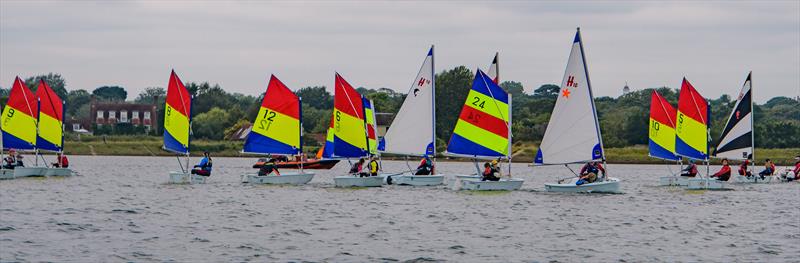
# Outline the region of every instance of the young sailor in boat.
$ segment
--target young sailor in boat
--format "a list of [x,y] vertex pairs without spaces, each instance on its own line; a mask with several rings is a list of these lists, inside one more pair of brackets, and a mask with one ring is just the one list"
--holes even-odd
[[746,159],[742,164],[740,164],[738,171],[739,175],[749,177],[753,176],[752,175],[752,174],[748,169],[749,164],[749,160]]
[[689,162],[688,166],[684,169],[682,171],[681,176],[690,177],[694,177],[696,176],[698,172],[697,165],[695,164],[693,159],[690,159]]
[[276,163],[275,165],[276,160],[275,158],[271,158],[265,163],[261,165],[258,172],[258,176],[268,176],[273,174],[273,173],[278,176],[280,176],[280,173],[277,168]]
[[368,173],[364,172],[364,168],[363,165],[365,161],[364,158],[360,158],[358,162],[354,163],[351,167],[349,173],[352,175],[362,177],[368,177],[369,175]]
[[602,172],[605,176],[605,171],[600,162],[592,161],[583,166],[581,170],[579,179],[576,183],[576,185],[581,185],[587,183],[592,183],[596,181],[599,173]]
[[770,176],[774,174],[776,170],[776,168],[774,164],[771,160],[772,159],[766,159],[765,164],[765,168],[763,171],[759,172],[759,176],[763,179],[766,177],[764,176]]
[[372,156],[370,161],[368,167],[369,168],[370,176],[377,176],[378,174],[379,168],[379,164],[376,156]]
[[202,158],[200,162],[196,165],[194,167],[191,171],[192,174],[195,174],[203,176],[210,176],[212,169],[212,160],[208,151],[204,151],[204,158]]
[[[799,155],[795,157],[796,162],[794,168],[793,172],[792,170],[794,176],[793,180],[800,180],[800,155]],[[788,177],[792,175],[787,176]]]
[[55,163],[52,163],[52,166],[56,168],[68,168],[69,166],[69,162],[67,157],[66,154],[59,152],[57,155],[57,159]]
[[10,149],[8,153],[8,156],[3,159],[3,168],[6,169],[14,169],[17,165],[17,159],[16,150],[14,149]]
[[731,170],[727,158],[723,158],[722,163],[723,167],[716,173],[712,175],[711,176],[711,177],[721,181],[728,181],[731,175]]
[[433,173],[433,163],[428,155],[425,155],[422,159],[419,165],[416,170],[415,175],[429,175]]
[[501,171],[498,160],[492,160],[491,165],[491,167],[493,171],[498,177],[502,176]]
[[491,164],[487,161],[484,165],[484,170],[482,174],[482,181],[499,181],[500,179],[497,175],[495,170],[493,169]]

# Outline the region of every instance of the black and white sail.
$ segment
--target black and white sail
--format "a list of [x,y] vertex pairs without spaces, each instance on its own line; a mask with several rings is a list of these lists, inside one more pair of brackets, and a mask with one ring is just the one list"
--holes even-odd
[[740,160],[751,159],[754,147],[753,128],[753,117],[751,72],[748,76],[739,94],[735,105],[728,119],[720,138],[721,138],[715,152],[714,157]]

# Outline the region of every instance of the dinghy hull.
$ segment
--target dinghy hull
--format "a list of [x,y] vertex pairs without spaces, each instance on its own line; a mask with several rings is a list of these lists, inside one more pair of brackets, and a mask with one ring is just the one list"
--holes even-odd
[[556,184],[545,184],[545,189],[549,192],[582,193],[621,193],[620,188],[620,180],[616,178],[608,178],[601,182],[597,182],[579,185],[575,184],[576,179],[569,182],[570,183]]
[[188,173],[174,171],[169,173],[170,179],[169,183],[174,184],[203,184],[207,181],[205,176],[195,175]]
[[688,177],[668,176],[664,176],[666,177],[660,177],[659,182],[659,186],[687,186],[690,178]]
[[525,180],[516,178],[505,179],[505,178],[498,181],[482,181],[479,179],[466,178],[461,180],[462,184],[460,189],[465,190],[488,191],[508,191],[519,190],[523,184]]
[[0,172],[0,180],[13,179],[14,177],[14,171],[12,170],[1,169]]
[[422,186],[431,186],[442,185],[444,181],[444,175],[420,175],[404,174],[400,174],[402,175],[391,176],[393,183],[399,185]]
[[15,178],[24,177],[40,177],[45,176],[45,170],[48,168],[40,167],[15,167],[17,168],[13,169]]
[[314,176],[314,173],[282,173],[281,175],[259,176],[256,174],[245,174],[246,182],[252,184],[278,184],[301,185],[306,184],[312,180]]
[[[734,178],[734,182],[739,183],[772,183],[775,176],[764,176],[764,178],[759,177],[761,176],[756,175],[748,177],[747,176],[735,175]],[[779,181],[776,178],[775,181]]]
[[366,177],[344,176],[338,176],[334,178],[334,182],[336,187],[382,187],[384,180],[384,178],[378,176]]
[[71,169],[67,168],[46,168],[44,174],[45,172],[45,176],[71,176],[73,173]]
[[728,186],[729,182],[714,179],[704,178],[697,178],[693,179],[690,179],[686,190],[731,190]]

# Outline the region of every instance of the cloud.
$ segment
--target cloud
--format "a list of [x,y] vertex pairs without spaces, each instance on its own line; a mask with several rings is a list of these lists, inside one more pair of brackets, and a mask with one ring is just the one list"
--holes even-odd
[[500,51],[503,79],[521,81],[529,91],[544,83],[560,83],[575,28],[581,26],[595,94],[617,96],[626,81],[635,89],[667,85],[676,88],[684,75],[708,98],[737,93],[748,71],[753,69],[758,102],[776,96],[800,96],[800,11],[799,2],[487,2],[363,2],[359,1],[327,2],[174,1],[70,2],[1,1],[0,6],[0,83],[8,87],[16,75],[26,76],[57,71],[67,78],[67,89],[92,89],[105,85],[122,85],[134,96],[148,86],[166,86],[170,69],[174,68],[184,81],[208,81],[221,84],[228,91],[254,95],[263,92],[268,76],[274,73],[292,88],[314,85],[332,86],[334,70],[340,72],[355,86],[386,87],[405,92],[430,46],[435,43],[437,72],[463,64],[472,69],[487,67],[495,51]]

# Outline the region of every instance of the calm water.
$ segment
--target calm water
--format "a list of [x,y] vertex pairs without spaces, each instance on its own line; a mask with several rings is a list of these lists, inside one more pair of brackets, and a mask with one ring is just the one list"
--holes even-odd
[[[664,166],[640,165],[609,165],[610,175],[623,179],[623,195],[552,194],[543,192],[543,184],[571,174],[562,167],[531,168],[523,164],[514,164],[514,173],[526,180],[522,191],[502,193],[470,193],[443,187],[416,188],[397,186],[369,189],[333,189],[332,177],[347,170],[343,163],[328,171],[319,171],[311,184],[299,187],[279,186],[252,186],[239,184],[239,173],[249,170],[254,158],[215,158],[215,173],[205,185],[178,186],[165,184],[168,170],[178,169],[175,158],[139,157],[74,157],[71,161],[79,177],[0,181],[0,261],[56,261],[65,262],[130,261],[142,262],[273,261],[445,261],[468,262],[503,261],[629,261],[696,261],[729,262],[736,261],[787,262],[800,260],[800,184],[736,185],[734,191],[715,192],[707,191],[691,192],[675,188],[655,188],[658,177],[670,173]],[[472,172],[475,166],[463,163],[440,163],[440,172]],[[404,162],[384,162],[386,170],[406,168]]]

